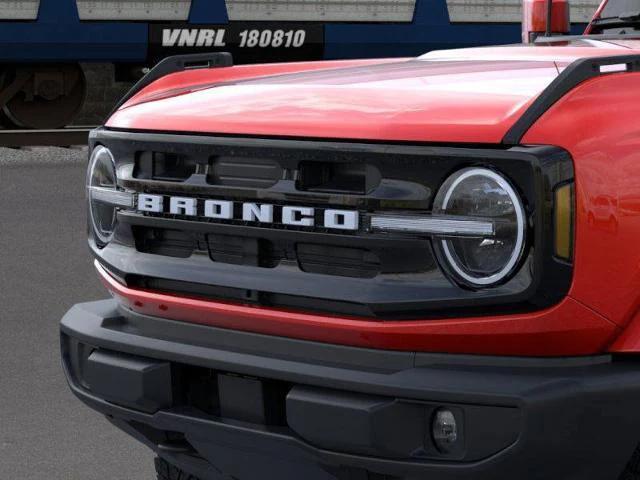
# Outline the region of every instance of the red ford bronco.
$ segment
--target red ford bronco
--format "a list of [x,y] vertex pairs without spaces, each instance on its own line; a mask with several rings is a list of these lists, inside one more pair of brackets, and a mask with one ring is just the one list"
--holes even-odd
[[[159,479],[452,480],[577,480],[640,479],[640,50],[640,0],[605,0],[584,36],[539,36],[533,43],[503,47],[431,52],[419,58],[245,66],[235,66],[224,53],[167,58],[130,92],[103,127],[92,132],[87,180],[90,244],[98,274],[114,299],[75,305],[61,321],[62,362],[72,391],[85,403],[155,451]],[[566,0],[528,0],[526,41],[542,26],[547,34],[567,29]]]

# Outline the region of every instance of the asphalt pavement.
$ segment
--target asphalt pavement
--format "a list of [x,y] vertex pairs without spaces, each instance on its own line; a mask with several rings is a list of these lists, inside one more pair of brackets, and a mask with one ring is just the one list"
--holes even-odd
[[37,148],[30,150],[13,150],[0,148],[0,479],[5,480],[143,480],[155,478],[151,452],[111,426],[103,417],[87,408],[69,392],[60,366],[58,322],[69,307],[78,302],[106,298],[106,293],[97,280],[87,248],[84,191],[86,151],[54,148]]

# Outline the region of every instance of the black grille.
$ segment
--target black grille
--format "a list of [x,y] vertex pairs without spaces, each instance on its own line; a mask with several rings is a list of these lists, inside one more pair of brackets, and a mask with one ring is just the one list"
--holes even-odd
[[[206,254],[214,262],[232,265],[240,265],[264,268],[274,268],[282,264],[296,265],[302,272],[334,276],[360,278],[373,278],[383,273],[390,274],[415,273],[426,272],[437,268],[431,254],[428,242],[416,242],[412,256],[406,255],[405,244],[393,245],[393,242],[375,245],[368,248],[327,243],[312,243],[308,241],[292,241],[288,231],[283,231],[280,236],[273,235],[269,238],[261,238],[260,231],[256,230],[253,236],[201,233],[191,230],[179,230],[134,226],[132,230],[134,235],[136,248],[139,252],[178,258],[187,258],[196,253]],[[368,242],[361,242],[366,246]]]
[[[553,187],[573,179],[572,161],[566,152],[553,147],[491,147],[418,145],[176,135],[101,130],[92,133],[91,148],[100,143],[111,150],[118,164],[119,186],[133,192],[232,201],[236,207],[246,201],[281,206],[310,206],[316,211],[316,228],[293,227],[279,223],[277,212],[272,223],[244,222],[236,211],[232,220],[221,221],[197,217],[120,211],[114,239],[103,250],[92,244],[96,257],[130,285],[166,292],[266,306],[295,308],[385,319],[422,318],[485,314],[489,307],[494,314],[536,310],[552,306],[565,297],[572,280],[572,266],[553,257]],[[473,166],[495,169],[510,179],[522,197],[530,225],[528,252],[518,273],[505,284],[488,289],[468,291],[449,279],[440,268],[429,238],[399,233],[374,233],[367,230],[366,220],[358,231],[333,231],[320,226],[324,209],[358,210],[363,220],[371,212],[430,212],[434,196],[447,177],[459,169]]]

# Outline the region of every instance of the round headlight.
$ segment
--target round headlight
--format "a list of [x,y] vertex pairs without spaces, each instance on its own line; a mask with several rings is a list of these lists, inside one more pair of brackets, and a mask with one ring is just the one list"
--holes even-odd
[[494,234],[489,236],[441,238],[434,240],[436,251],[447,272],[458,282],[475,288],[495,285],[506,280],[515,270],[523,254],[526,230],[525,214],[521,199],[507,179],[494,171],[484,168],[465,168],[455,173],[447,179],[436,196],[433,213],[459,217],[483,219],[494,222]]
[[93,232],[98,243],[103,247],[112,239],[116,221],[116,208],[112,203],[106,202],[104,192],[117,191],[117,181],[115,163],[114,159],[110,151],[106,148],[102,146],[97,146],[92,153],[89,163],[87,179],[87,192],[89,204],[89,214]]

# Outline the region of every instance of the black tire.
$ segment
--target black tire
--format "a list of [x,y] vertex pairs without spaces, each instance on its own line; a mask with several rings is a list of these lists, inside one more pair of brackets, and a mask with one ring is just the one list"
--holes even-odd
[[160,457],[155,457],[155,467],[157,474],[157,480],[200,480],[199,478],[185,472],[181,470],[177,467],[169,463]]
[[620,476],[620,480],[640,480],[640,446],[638,446],[635,451],[626,468],[622,475]]

